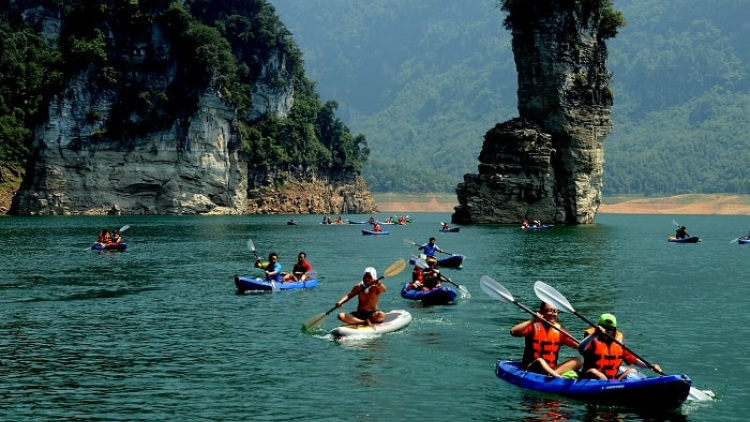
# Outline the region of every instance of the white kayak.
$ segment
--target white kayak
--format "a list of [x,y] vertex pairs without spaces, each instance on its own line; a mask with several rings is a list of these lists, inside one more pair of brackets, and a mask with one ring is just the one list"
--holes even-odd
[[330,331],[331,335],[336,338],[340,338],[348,336],[363,336],[387,333],[401,329],[410,323],[412,319],[411,314],[405,310],[393,310],[387,313],[383,322],[369,326],[363,324],[359,325],[346,325],[337,327]]

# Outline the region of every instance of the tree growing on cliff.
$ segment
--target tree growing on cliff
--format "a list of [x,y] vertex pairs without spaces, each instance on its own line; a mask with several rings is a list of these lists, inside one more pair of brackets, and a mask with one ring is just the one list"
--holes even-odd
[[[557,0],[561,2],[572,3],[578,9],[582,11],[582,15],[589,15],[592,23],[598,26],[598,34],[604,39],[612,38],[616,36],[618,29],[625,26],[625,19],[621,12],[615,11],[611,0]],[[502,10],[508,13],[503,23],[505,28],[511,31],[515,28],[520,28],[532,22],[531,16],[548,15],[553,13],[554,9],[549,1],[505,0],[498,0],[498,4]]]

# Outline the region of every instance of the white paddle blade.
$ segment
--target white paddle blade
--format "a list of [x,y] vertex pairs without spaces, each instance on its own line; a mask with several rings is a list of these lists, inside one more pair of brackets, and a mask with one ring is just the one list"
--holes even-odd
[[571,313],[576,313],[575,309],[570,304],[565,297],[552,287],[541,281],[536,281],[534,284],[534,290],[538,298],[547,303],[555,306],[559,310]]
[[250,251],[255,252],[255,246],[252,240],[253,239],[248,239],[247,246]]
[[406,239],[404,239],[403,242],[405,244],[414,246],[418,246],[418,244],[410,240]]
[[420,257],[415,259],[415,265],[422,269],[424,269],[428,267],[428,266],[425,260]]
[[712,401],[715,395],[712,391],[708,390],[700,390],[691,386],[687,399],[687,400],[692,401]]
[[511,303],[515,303],[515,300],[510,292],[503,286],[485,274],[480,280],[480,286],[482,290],[489,296],[496,299],[500,300],[504,300]]
[[471,294],[470,293],[466,287],[462,285],[458,285],[458,288],[461,294],[461,298],[466,299],[471,298]]
[[126,225],[122,227],[119,230],[120,234],[121,233],[129,229],[130,227],[130,225]]

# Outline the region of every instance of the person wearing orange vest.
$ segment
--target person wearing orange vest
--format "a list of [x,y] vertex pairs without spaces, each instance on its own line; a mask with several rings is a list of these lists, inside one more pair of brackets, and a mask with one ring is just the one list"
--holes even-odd
[[[647,364],[643,362],[617,342],[624,344],[624,333],[617,331],[617,321],[614,315],[607,313],[600,315],[597,327],[591,327],[584,331],[585,339],[579,344],[579,350],[584,358],[582,371],[583,377],[605,380],[610,379],[622,380],[629,374],[636,371],[632,367],[620,373],[620,366],[623,361],[629,365],[633,365],[643,368],[650,368]],[[654,364],[651,368],[656,372],[661,373],[660,365]]]
[[535,316],[528,320],[515,325],[510,331],[511,335],[517,337],[525,337],[525,347],[521,367],[527,371],[559,377],[567,371],[575,371],[581,367],[583,361],[578,357],[569,359],[558,365],[558,354],[561,344],[576,349],[579,343],[557,322],[558,311],[553,305],[541,302],[539,309]]

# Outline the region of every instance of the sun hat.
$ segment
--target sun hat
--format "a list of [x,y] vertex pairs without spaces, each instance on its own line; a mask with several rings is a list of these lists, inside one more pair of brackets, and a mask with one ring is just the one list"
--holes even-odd
[[375,268],[371,267],[367,267],[364,271],[363,276],[368,273],[370,274],[373,279],[377,279],[377,272]]
[[600,315],[598,322],[598,325],[603,326],[614,328],[617,328],[617,321],[615,316],[611,314],[607,313]]
[[437,263],[437,258],[433,256],[431,256],[426,258],[426,262],[432,262]]

